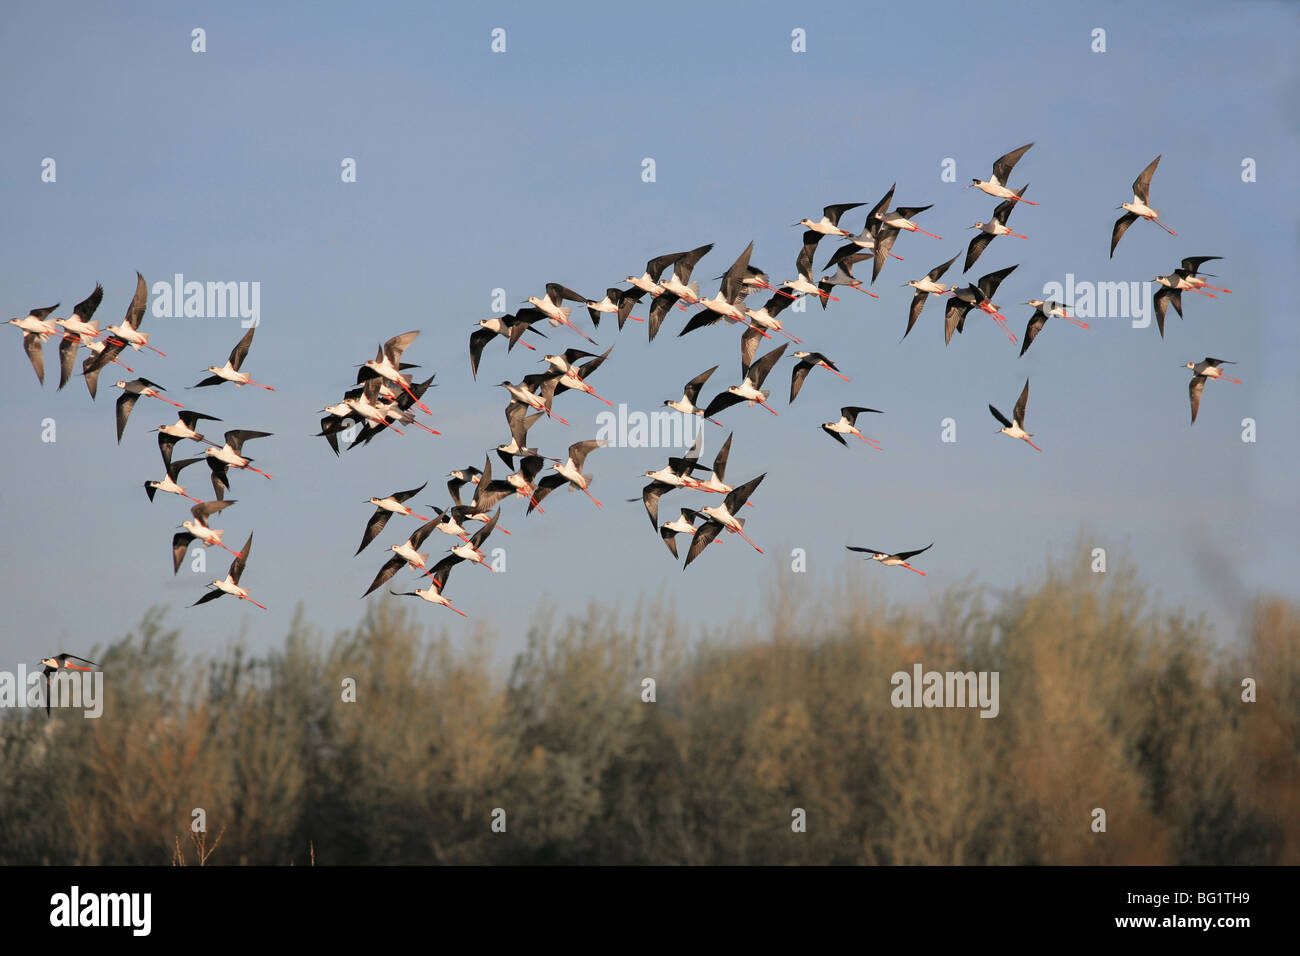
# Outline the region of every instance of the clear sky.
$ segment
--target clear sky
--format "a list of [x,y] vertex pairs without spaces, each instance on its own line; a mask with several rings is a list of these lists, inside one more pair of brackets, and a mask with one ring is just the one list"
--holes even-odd
[[[555,493],[537,516],[508,501],[492,545],[508,549],[505,576],[463,565],[453,571],[447,593],[471,618],[419,604],[429,622],[469,641],[494,628],[503,654],[518,648],[538,602],[669,600],[691,621],[719,625],[777,584],[816,590],[845,573],[847,543],[897,551],[936,543],[921,561],[927,577],[871,565],[853,568],[867,595],[923,604],[958,580],[1008,587],[1035,576],[1049,550],[1070,558],[1080,527],[1111,559],[1133,561],[1163,600],[1207,611],[1219,636],[1232,640],[1253,593],[1297,594],[1297,313],[1290,287],[1297,260],[1297,9],[1283,4],[862,4],[450,5],[75,3],[15,7],[0,34],[0,201],[7,240],[0,279],[4,318],[61,301],[60,317],[102,281],[101,325],[122,318],[135,278],[260,282],[262,322],[245,369],[278,390],[186,389],[243,334],[236,318],[145,318],[165,358],[133,352],[126,361],[188,407],[276,435],[247,448],[274,480],[234,473],[233,506],[218,519],[233,546],[257,532],[244,583],[269,611],[229,598],[188,610],[229,556],[212,550],[207,575],[170,571],[170,538],[188,503],[167,495],[150,504],[140,486],[163,471],[150,428],[174,420],[171,407],[142,398],[119,448],[114,439],[112,369],[93,403],[79,378],[57,393],[57,351],[46,346],[47,386],[39,389],[13,328],[0,350],[0,536],[9,551],[1,584],[0,667],[118,638],[153,604],[168,605],[195,652],[244,636],[256,650],[280,641],[297,604],[327,633],[360,618],[362,590],[414,522],[394,519],[380,541],[354,559],[370,497],[430,482],[417,504],[445,504],[444,476],[507,438],[499,380],[538,370],[535,353],[489,346],[477,383],[469,375],[467,336],[503,287],[510,309],[554,279],[596,298],[654,255],[716,243],[695,273],[707,288],[752,239],[755,262],[778,279],[791,278],[801,233],[789,224],[834,202],[874,202],[896,181],[898,205],[935,204],[918,221],[943,241],[904,233],[874,291],[786,317],[790,329],[838,363],[852,383],[816,371],[788,408],[789,358],[770,377],[778,417],[742,405],[722,416],[736,434],[727,477],[735,484],[766,471],[747,525],[763,556],[733,536],[682,573],[633,499],[665,450],[603,448],[588,459],[600,512],[582,494]],[[978,312],[945,349],[937,300],[901,345],[911,291],[898,287],[961,250],[996,202],[963,186],[1006,150],[1034,141],[1011,180],[1042,205],[1017,209],[1010,225],[1029,239],[996,239],[966,278],[1019,262],[998,296],[1018,336],[1046,282],[1146,281],[1191,255],[1222,255],[1211,270],[1232,295],[1185,298],[1185,321],[1170,316],[1165,339],[1125,318],[1094,318],[1088,332],[1054,319],[1024,357]],[[428,397],[441,438],[413,430],[336,458],[315,433],[321,407],[336,400],[381,339],[420,328],[407,359],[438,375]],[[655,410],[697,372],[721,362],[704,397],[738,380],[738,330],[723,326],[676,338],[686,314],[677,311],[657,341],[603,323],[594,338],[614,352],[592,385],[631,410]],[[1151,197],[1178,237],[1139,221],[1108,259],[1110,229],[1135,175],[1161,153]],[[600,402],[569,392],[555,406],[573,424],[541,423],[531,436],[547,455],[595,434]],[[1209,382],[1198,422],[1189,427],[1186,360],[1231,358],[1244,385]],[[864,423],[885,449],[838,445],[817,429],[845,404],[883,409]],[[1044,453],[996,434],[987,403],[1009,412],[1027,375],[1032,379],[1028,426]],[[662,517],[717,498],[676,492],[663,499]],[[546,330],[555,349],[585,344],[567,329]],[[808,574],[790,572],[794,547],[807,549]],[[727,432],[707,426],[705,460]],[[941,442],[942,419],[956,419],[957,442]],[[356,159],[357,183],[341,182],[343,159]],[[205,466],[185,474],[209,498]],[[206,30],[206,53],[191,52],[193,28]],[[506,52],[492,53],[492,29],[505,29]],[[1244,418],[1256,421],[1257,441],[1241,441]],[[56,160],[56,182],[41,181],[45,158]],[[41,441],[45,418],[55,419],[57,441]],[[792,51],[794,29],[806,30],[806,52]]]

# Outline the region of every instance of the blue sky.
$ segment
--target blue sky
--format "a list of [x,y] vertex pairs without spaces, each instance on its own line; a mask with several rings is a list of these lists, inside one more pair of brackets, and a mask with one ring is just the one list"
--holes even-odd
[[[170,407],[142,399],[118,447],[109,388],[92,404],[79,379],[58,393],[54,344],[46,348],[54,379],[40,390],[11,328],[0,374],[0,538],[7,542],[0,662],[84,649],[121,636],[151,604],[169,605],[192,651],[215,650],[239,635],[259,649],[279,642],[298,603],[324,632],[355,624],[384,549],[416,526],[396,519],[363,556],[351,557],[370,510],[361,499],[431,482],[416,502],[445,504],[444,476],[506,438],[500,380],[537,370],[535,354],[489,347],[477,383],[468,373],[467,334],[502,287],[511,306],[555,279],[595,297],[656,254],[716,243],[695,274],[709,284],[752,239],[755,264],[788,279],[801,237],[789,224],[831,202],[875,202],[894,181],[899,205],[935,204],[919,221],[944,240],[904,234],[874,291],[789,317],[788,326],[853,380],[814,375],[787,409],[788,358],[772,373],[778,416],[739,406],[723,418],[735,435],[728,476],[734,483],[767,472],[747,527],[764,556],[732,537],[683,574],[632,499],[665,451],[603,448],[588,459],[601,512],[580,494],[556,493],[539,516],[506,504],[508,574],[457,567],[447,593],[471,618],[419,604],[430,626],[514,652],[543,598],[580,612],[587,602],[670,601],[687,621],[721,625],[738,607],[757,615],[774,586],[814,595],[848,573],[867,599],[924,604],[957,580],[1007,587],[1036,577],[1049,550],[1072,561],[1079,528],[1115,562],[1131,561],[1161,600],[1206,611],[1219,637],[1232,641],[1255,592],[1297,593],[1297,314],[1281,281],[1296,265],[1296,12],[1280,4],[1004,5],[977,19],[966,4],[807,6],[756,4],[634,6],[500,4],[482,9],[403,5],[28,5],[10,13],[0,42],[1,200],[9,238],[0,283],[5,318],[61,300],[60,316],[103,281],[101,320],[120,320],[139,269],[151,283],[172,277],[260,282],[262,322],[246,370],[278,390],[186,389],[243,334],[235,318],[145,318],[166,359],[139,353],[131,365],[189,407],[276,435],[249,448],[274,481],[237,473],[222,526],[233,543],[257,532],[244,583],[270,612],[227,598],[189,611],[228,556],[211,551],[208,574],[170,573],[170,534],[187,512],[177,497],[148,503],[140,483],[162,473],[151,427],[173,420]],[[1012,179],[1042,205],[1018,209],[1010,224],[1030,238],[995,240],[967,278],[1019,262],[998,297],[1019,336],[1044,282],[1148,280],[1190,255],[1223,255],[1212,270],[1234,293],[1211,300],[1189,295],[1164,339],[1123,319],[1096,319],[1086,332],[1055,319],[1024,357],[981,315],[945,349],[938,301],[900,345],[911,291],[898,287],[962,249],[995,202],[962,184],[987,175],[995,156],[1034,140]],[[406,357],[438,375],[429,397],[439,438],[414,430],[336,459],[311,433],[379,341],[412,328],[423,332]],[[614,353],[592,384],[630,409],[655,410],[697,372],[721,362],[706,398],[738,376],[738,332],[718,327],[678,339],[681,311],[653,344],[636,323],[594,336]],[[1162,153],[1151,196],[1178,237],[1138,222],[1109,260],[1109,230],[1134,176]],[[556,403],[571,427],[543,422],[531,435],[548,455],[595,434],[599,402],[570,392]],[[1199,421],[1188,427],[1185,360],[1232,358],[1245,384],[1208,383]],[[851,403],[885,410],[865,424],[886,450],[838,446],[816,428]],[[997,435],[987,403],[1009,411],[1027,375],[1032,379],[1028,424],[1044,454]],[[847,557],[845,543],[897,550],[927,545],[924,578]],[[665,520],[682,504],[716,503],[678,492],[663,499]],[[550,346],[583,345],[571,332],[547,329]],[[808,573],[790,573],[791,548],[807,549]],[[940,442],[941,420],[956,419],[958,442]],[[339,181],[344,157],[357,160],[357,183]],[[206,30],[207,53],[191,53],[192,28]],[[1242,418],[1257,421],[1258,441],[1241,442]],[[56,159],[57,182],[40,181],[43,158]],[[793,29],[807,31],[807,53],[791,52]],[[490,52],[495,27],[506,29],[506,53]],[[1255,159],[1258,181],[1242,182],[1242,158]],[[57,421],[57,442],[41,442],[43,419]],[[1093,28],[1106,30],[1106,53],[1091,52]],[[727,434],[708,426],[705,459]],[[957,182],[940,179],[944,158],[956,160]],[[642,182],[643,158],[655,159],[656,181]],[[186,476],[207,489],[203,465]]]

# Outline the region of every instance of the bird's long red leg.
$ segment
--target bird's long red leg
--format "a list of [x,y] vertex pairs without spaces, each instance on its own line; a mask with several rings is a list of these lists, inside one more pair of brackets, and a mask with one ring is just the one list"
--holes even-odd
[[779,414],[773,409],[763,400],[758,400],[758,404],[770,411],[774,415]]
[[390,422],[385,418],[379,420],[380,424],[390,428],[395,431],[399,434],[403,434],[402,430],[395,425]]
[[149,348],[150,350],[163,357],[166,357],[166,353],[163,352],[152,346],[146,344],[144,347]]
[[928,232],[922,229],[916,228],[918,229],[913,230],[937,239],[941,239],[943,238]]
[[250,597],[242,597],[242,599],[246,600],[265,610],[268,609],[266,606],[255,600]]
[[565,425],[569,424],[566,420],[560,417],[555,415],[550,409],[544,409],[548,416]]
[[1089,324],[1067,314],[1063,314],[1062,317],[1079,327],[1085,329],[1089,329]]
[[878,295],[862,287],[860,283],[849,286],[852,288],[854,288],[874,298],[879,298]]
[[468,617],[468,615],[448,602],[444,605],[450,609],[463,617]]
[[255,472],[262,475],[267,479],[271,479],[273,476],[262,471],[250,465],[242,466],[247,469]]
[[1171,229],[1156,217],[1152,217],[1152,221],[1158,224],[1164,229],[1172,236],[1176,236],[1178,234],[1173,230]]
[[1206,288],[1211,288],[1223,293],[1231,294],[1232,290],[1226,288],[1211,286],[1213,285],[1206,284]]
[[760,553],[763,553],[761,548],[758,547],[748,536],[744,531],[743,528],[737,528],[735,532],[739,534]]
[[1043,450],[1027,438],[1022,439],[1032,447],[1041,452]]
[[594,498],[586,488],[583,488],[584,493],[590,498],[597,507],[603,507],[601,502]]
[[[402,386],[406,392],[414,401],[417,406],[422,411],[427,414],[431,414],[431,410],[419,399],[405,382],[401,382]],[[256,383],[250,382],[250,384],[258,384]]]
[[186,497],[197,504],[201,504],[202,502],[201,500],[194,497],[185,492],[181,492],[182,496]]
[[439,431],[433,429],[421,423],[414,421],[410,423],[425,430],[433,435],[442,435]]
[[249,380],[246,384],[253,385],[264,389],[273,391],[276,390],[274,387],[260,383],[255,381]]
[[151,393],[153,398],[154,397],[169,403],[178,408],[185,408],[182,404],[174,401],[156,393]]
[[919,574],[925,576],[926,572],[918,570],[906,563],[903,563],[902,566]]
[[1026,200],[1020,197],[1012,197],[1017,201],[1032,205],[1039,205],[1039,203],[1034,201]]
[[589,386],[585,389],[588,394],[612,407],[613,407],[613,403],[609,400],[596,393]]

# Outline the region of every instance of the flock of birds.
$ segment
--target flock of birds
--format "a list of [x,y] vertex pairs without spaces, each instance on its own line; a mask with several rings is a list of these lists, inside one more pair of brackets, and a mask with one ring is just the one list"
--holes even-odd
[[[741,378],[704,402],[701,396],[718,363],[691,378],[667,408],[720,425],[716,418],[737,405],[760,406],[775,415],[767,380],[790,346],[802,344],[779,317],[799,297],[814,297],[825,310],[843,288],[878,298],[868,287],[882,274],[903,231],[940,239],[913,221],[932,206],[894,206],[892,185],[855,233],[840,225],[843,218],[866,202],[836,203],[793,225],[805,227],[793,278],[774,285],[766,272],[752,264],[753,242],[727,268],[713,297],[704,295],[693,273],[713,244],[651,258],[642,273],[626,276],[627,289],[611,286],[596,300],[554,281],[516,312],[478,321],[469,339],[469,360],[475,380],[488,345],[504,338],[507,352],[548,337],[541,329],[567,328],[593,346],[596,341],[575,322],[574,307],[585,307],[595,329],[611,314],[621,332],[629,320],[644,323],[653,342],[674,310],[695,311],[678,333],[680,337],[718,324],[740,327]],[[450,471],[446,508],[430,504],[434,517],[423,517],[407,504],[429,484],[368,499],[373,508],[356,555],[377,539],[394,515],[421,521],[378,570],[363,597],[386,585],[405,567],[428,579],[424,587],[389,593],[420,598],[466,615],[445,596],[450,570],[462,561],[495,570],[485,559],[484,542],[500,527],[501,506],[508,498],[520,499],[530,516],[551,492],[566,486],[601,506],[590,490],[593,476],[583,471],[590,455],[607,442],[594,439],[573,442],[561,458],[529,446],[529,431],[543,417],[568,425],[553,409],[559,395],[577,391],[612,406],[589,382],[611,355],[575,347],[544,356],[545,370],[498,383],[508,394],[505,417],[510,439],[494,449],[511,473],[494,478],[490,449],[481,468],[471,465]],[[229,549],[209,520],[236,502],[226,499],[231,470],[261,472],[243,452],[245,443],[271,434],[242,428],[227,431],[220,446],[196,431],[201,422],[221,419],[185,409],[148,378],[119,380],[116,420],[119,443],[137,399],[149,397],[181,408],[177,422],[156,429],[166,477],[144,483],[150,501],[159,491],[192,500],[191,518],[173,538],[173,574],[193,542]],[[710,465],[700,464],[702,429],[688,452],[649,472],[640,498],[652,526],[675,559],[678,534],[692,537],[682,568],[689,566],[726,531],[762,551],[747,533],[744,512],[767,473],[733,486],[724,480],[734,433],[723,442]],[[338,456],[342,437],[351,449],[409,425],[439,435],[416,414],[433,414],[423,400],[435,376],[416,382],[403,358],[420,333],[412,331],[391,337],[359,368],[352,388],[322,410],[319,433]],[[43,343],[59,337],[60,389],[71,379],[81,347],[89,351],[81,371],[93,400],[99,371],[111,362],[125,368],[124,349],[157,351],[140,330],[148,288],[137,272],[137,289],[122,323],[100,330],[93,316],[104,294],[101,285],[65,319],[50,319],[57,305],[9,321],[23,332],[23,347],[43,385]],[[949,344],[974,309],[989,316],[1013,344],[1018,340],[993,297],[1018,265],[1003,267],[965,285],[941,282],[961,252],[903,286],[914,288],[903,339],[913,330],[930,296],[945,297],[944,342]],[[998,237],[1027,238],[1007,225],[1019,204],[1038,205],[1008,181],[1032,142],[998,158],[989,178],[969,185],[999,200],[988,220],[974,223],[962,271],[969,271]],[[1209,296],[1231,290],[1209,285],[1201,267],[1220,256],[1194,256],[1157,281],[1154,308],[1161,337],[1169,304],[1182,317],[1182,292]],[[1111,234],[1110,255],[1134,221],[1148,219],[1175,236],[1148,201],[1159,156],[1141,172]],[[243,371],[256,327],[248,329],[222,365],[192,388],[229,384],[269,389]],[[800,348],[794,352],[787,403],[793,404],[813,371],[851,381],[828,355]],[[881,445],[858,428],[859,417],[879,409],[847,404],[819,428],[844,446],[849,435],[880,451]],[[262,607],[240,583],[252,542],[251,532],[224,579],[213,581],[196,605],[229,594]],[[1089,328],[1061,302],[1028,299],[1032,309],[1019,355],[1035,341],[1051,317]],[[990,404],[1001,433],[1041,450],[1024,426],[1030,385],[1027,379],[1009,418]],[[1194,423],[1207,379],[1226,380],[1223,359],[1209,358],[1185,364],[1194,373],[1188,390]],[[660,522],[659,499],[676,489],[721,497],[720,504],[681,508],[678,518]],[[205,459],[210,469],[214,499],[195,499],[179,481],[183,469]],[[926,548],[895,552],[849,547],[887,566],[900,566],[924,574],[908,562]],[[458,539],[439,560],[420,550],[435,531]],[[843,241],[819,271],[813,266],[819,243],[828,236]],[[182,439],[206,445],[203,456],[174,461],[173,450]],[[854,267],[872,262],[870,281],[855,278]],[[776,334],[786,339],[760,356],[760,346]],[[756,309],[746,301],[761,290],[768,296]],[[646,318],[631,314],[649,296]]]

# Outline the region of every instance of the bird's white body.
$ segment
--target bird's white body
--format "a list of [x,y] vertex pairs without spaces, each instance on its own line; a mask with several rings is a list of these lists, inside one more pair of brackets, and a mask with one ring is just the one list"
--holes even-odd
[[704,410],[693,403],[687,396],[683,395],[682,399],[676,400],[666,401],[665,406],[673,409],[685,414],[702,416]]
[[[157,491],[175,494],[179,496],[187,496],[185,487],[178,484],[168,475],[162,481],[154,482],[150,482],[151,487]],[[196,532],[190,531],[198,537],[200,536]],[[188,528],[189,521],[184,526]]]
[[698,282],[683,283],[673,274],[668,279],[661,282],[661,286],[664,291],[674,294],[689,304],[695,304],[699,301],[698,288]]
[[1149,206],[1135,195],[1132,201],[1121,204],[1121,208],[1140,217],[1150,219],[1159,217],[1160,211]]
[[80,317],[75,314],[67,318],[54,320],[54,324],[60,327],[68,334],[82,336],[83,340],[88,337],[93,338],[99,335],[98,321],[94,320],[88,323],[80,319]]
[[816,283],[807,277],[801,274],[794,279],[783,283],[783,287],[797,294],[816,294],[820,296],[821,292]]
[[699,298],[698,305],[734,321],[745,322],[746,318],[743,309],[730,303],[720,293],[712,298]]
[[[203,542],[205,547],[222,546],[224,530],[211,528],[205,524],[194,520],[187,520],[180,525],[197,539]],[[159,486],[159,490],[169,490]]]
[[852,434],[860,437],[864,437],[858,428],[847,420],[843,415],[839,420],[833,423],[826,423],[825,427],[831,431],[841,434]]
[[833,223],[824,215],[820,220],[815,222],[807,218],[801,220],[799,224],[812,231],[817,232],[823,235],[849,237],[850,233]]
[[660,295],[664,291],[663,287],[650,277],[648,272],[639,277],[634,277],[630,276],[625,279],[635,287],[656,296]]
[[739,532],[742,526],[739,520],[730,514],[724,503],[714,507],[712,506],[701,509],[702,513],[707,515],[720,523],[730,532]]
[[427,559],[430,554],[417,552],[408,541],[391,546],[390,550],[407,561],[411,567],[423,570],[427,567]]
[[998,430],[1002,433],[1013,438],[1026,440],[1034,436],[1026,431],[1019,425],[1014,423],[1011,427],[1003,427]]
[[571,312],[569,307],[559,305],[547,298],[541,298],[533,296],[528,298],[528,302],[543,312],[555,323],[567,323]]
[[1016,198],[1016,192],[1010,189],[997,181],[996,177],[991,177],[990,182],[979,181],[971,184],[976,188],[989,195],[1001,199]]
[[250,463],[251,459],[246,458],[237,452],[227,443],[218,448],[213,446],[205,449],[205,455],[212,457],[232,467],[241,468],[245,467]]
[[972,228],[977,228],[982,232],[995,237],[1014,234],[1010,228],[996,221],[990,221],[988,222],[976,222]]
[[137,351],[147,345],[149,337],[147,333],[141,333],[126,322],[123,322],[115,326],[106,327],[105,332],[110,333]]
[[582,490],[587,490],[588,486],[587,476],[584,476],[581,472],[574,464],[572,458],[565,459],[565,461],[554,466],[554,471]]
[[28,333],[39,334],[44,342],[49,337],[57,333],[58,329],[53,320],[42,320],[30,315],[20,319],[10,319],[9,323]]
[[752,402],[765,402],[770,394],[770,390],[763,390],[756,388],[748,379],[740,385],[728,387],[728,391],[737,396]]
[[367,502],[394,514],[409,515],[412,510],[391,496],[383,498],[371,497]]
[[924,293],[941,295],[947,293],[956,287],[953,285],[948,285],[932,280],[927,276],[919,280],[909,281],[906,285]]
[[221,379],[234,383],[238,387],[242,387],[251,380],[251,376],[247,373],[245,373],[235,370],[229,361],[222,366],[209,366],[207,370]]
[[247,590],[235,583],[228,574],[224,579],[211,582],[211,586],[215,587],[226,593],[242,599],[249,599]]

